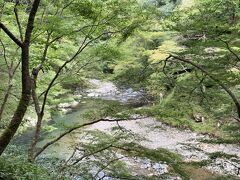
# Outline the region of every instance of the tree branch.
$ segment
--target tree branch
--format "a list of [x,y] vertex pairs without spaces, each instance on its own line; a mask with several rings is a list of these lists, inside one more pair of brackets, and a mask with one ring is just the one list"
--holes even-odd
[[171,59],[172,58],[173,58],[180,61],[187,63],[195,67],[204,73],[210,78],[214,81],[230,96],[234,103],[236,107],[238,116],[240,119],[240,103],[238,99],[232,91],[223,83],[218,79],[213,76],[213,75],[203,68],[197,64],[196,64],[193,62],[189,60],[185,59],[184,58],[172,55],[170,55],[166,60],[166,61]]
[[23,34],[21,25],[19,19],[17,6],[19,5],[19,0],[16,0],[16,2],[14,8],[14,12],[17,24],[19,31],[20,38],[23,43]]
[[8,35],[10,39],[14,41],[19,47],[22,47],[23,45],[21,41],[6,27],[1,21],[0,23],[0,29],[1,29]]
[[233,54],[236,58],[239,62],[240,61],[240,57],[237,55],[238,54],[234,52],[231,47],[230,47],[228,42],[221,39],[219,40],[226,44],[226,46],[229,52]]
[[[44,95],[44,99],[43,101],[41,113],[44,113],[44,111],[47,99],[48,94],[52,87],[54,83],[66,65],[73,61],[87,46],[104,35],[105,34],[107,33],[103,33],[96,37],[92,39],[87,42],[86,42],[89,37],[91,33],[92,33],[97,29],[93,30],[94,25],[90,30],[88,34],[85,37],[81,45],[73,56],[68,60],[60,67],[55,75],[55,76],[50,83]],[[112,33],[116,33],[120,31],[115,31],[117,32],[110,32]]]
[[81,128],[95,124],[99,122],[114,122],[125,121],[136,120],[143,119],[143,117],[138,117],[140,118],[133,118],[125,119],[127,118],[117,119],[106,119],[102,118],[97,120],[82,124],[74,127],[63,133],[59,136],[53,140],[44,145],[41,149],[37,151],[34,157],[34,159],[38,156],[46,149],[51,145],[55,143],[68,134],[80,128]]
[[[119,160],[124,158],[125,157],[121,157],[113,159],[110,161],[100,169],[98,171],[94,176],[93,179],[97,179],[97,177],[101,171],[102,171],[112,164],[113,163]],[[101,180],[103,179],[103,177],[100,179],[98,180]]]
[[41,0],[34,0],[29,16],[26,30],[25,34],[25,38],[24,43],[27,45],[31,44],[30,43],[32,33],[34,26],[33,27],[34,23],[34,22],[37,11],[40,1]]
[[3,57],[6,65],[8,69],[9,72],[10,68],[10,67],[7,60],[6,53],[6,48],[4,44],[0,38],[0,44],[2,45],[3,49]]
[[77,159],[76,160],[75,162],[70,165],[70,166],[74,166],[75,165],[79,162],[85,158],[96,154],[106,150],[114,146],[111,144],[107,146],[99,149],[93,152],[91,152],[87,154],[86,154],[81,157]]

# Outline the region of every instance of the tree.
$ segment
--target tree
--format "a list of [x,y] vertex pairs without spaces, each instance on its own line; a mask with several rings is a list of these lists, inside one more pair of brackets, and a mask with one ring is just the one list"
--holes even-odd
[[[237,110],[238,117],[240,117],[240,106],[238,96],[234,91],[236,85],[238,85],[239,79],[239,59],[237,47],[237,43],[233,39],[238,36],[239,23],[235,20],[239,18],[239,1],[212,1],[206,0],[195,4],[193,7],[177,11],[171,16],[171,18],[175,24],[172,28],[183,34],[184,39],[181,43],[188,48],[179,55],[191,57],[192,61],[184,61],[184,62],[192,65],[205,74],[218,84],[231,98]],[[178,56],[178,60],[183,59]]]
[[[21,48],[21,52],[22,80],[22,94],[17,108],[14,114],[12,119],[9,124],[0,137],[0,155],[2,154],[5,149],[16,132],[18,128],[21,123],[30,101],[31,93],[31,88],[32,88],[29,70],[29,51],[30,43],[32,35],[33,27],[37,11],[39,6],[40,0],[34,0],[32,6],[31,10],[29,14],[27,24],[23,41],[19,40],[3,23],[1,20],[0,24],[0,28]],[[18,29],[21,29],[20,25]],[[18,1],[15,2],[18,4]],[[17,17],[16,15],[16,19],[18,19]]]
[[[166,60],[166,62],[170,59],[172,58],[180,61],[191,65],[199,70],[205,74],[218,84],[231,98],[234,103],[237,110],[238,119],[239,117],[240,119],[240,102],[237,97],[232,90],[229,89],[231,88],[229,88],[223,83],[215,77],[211,73],[207,71],[202,67],[196,64],[190,60],[184,59],[184,58],[172,55],[170,55]],[[186,70],[185,72],[187,72]],[[239,121],[239,119],[237,120]]]
[[[60,0],[52,2],[42,1],[39,7],[39,2],[33,2],[32,9],[29,15],[29,21],[26,27],[26,34],[23,43],[17,38],[1,23],[1,27],[12,39],[15,43],[23,49],[22,62],[27,63],[23,65],[22,76],[23,86],[22,101],[19,102],[18,119],[16,122],[16,117],[12,118],[15,123],[8,126],[15,129],[11,132],[11,137],[7,128],[0,139],[0,143],[5,144],[1,147],[3,152],[10,140],[14,135],[22,120],[30,100],[30,96],[32,96],[33,101],[37,115],[37,121],[36,128],[33,140],[29,150],[29,159],[34,160],[34,153],[36,144],[39,138],[45,109],[48,102],[48,97],[52,89],[57,83],[58,77],[73,68],[77,63],[85,60],[83,54],[80,58],[80,54],[99,43],[107,43],[106,38],[101,38],[106,36],[118,39],[118,42],[122,41],[134,32],[147,17],[143,12],[142,8],[135,0],[127,1],[124,0],[120,2],[113,0],[104,1],[78,0],[73,0],[69,2]],[[17,21],[20,37],[22,37],[22,27],[24,24],[20,24],[19,17]],[[27,11],[19,13],[23,19],[28,13]],[[88,61],[78,68],[83,68],[88,64],[94,62]],[[50,76],[45,72],[52,71],[54,74]],[[42,83],[44,78],[44,86],[39,87],[38,84]],[[29,3],[22,6],[28,9]],[[15,11],[16,17],[18,17],[18,12]],[[28,51],[31,44],[31,52]],[[24,10],[22,7],[18,10]],[[31,55],[31,61],[28,60]],[[16,3],[16,8],[19,3]]]
[[[153,32],[149,32],[145,35],[139,34],[131,44],[137,44],[144,56],[136,55],[135,54],[136,50],[130,53],[135,55],[134,64],[129,61],[120,62],[117,67],[121,66],[121,71],[116,71],[116,77],[123,81],[132,82],[135,78],[126,81],[125,72],[131,73],[131,77],[139,77],[137,83],[141,83],[154,98],[157,105],[153,112],[163,120],[166,116],[166,121],[175,122],[174,117],[182,118],[183,123],[179,119],[179,125],[187,126],[191,128],[198,125],[192,120],[194,114],[199,112],[212,122],[213,129],[219,119],[226,121],[231,121],[233,116],[239,116],[239,97],[238,88],[240,76],[239,69],[239,41],[237,40],[239,35],[239,23],[237,20],[239,17],[239,1],[229,1],[231,0],[215,1],[206,0],[187,4],[180,4],[167,16],[158,22],[159,23],[158,32],[155,27]],[[164,66],[165,60],[172,53],[176,58],[172,58]],[[183,59],[189,61],[182,61],[178,59]]]
[[[20,64],[20,61],[16,63],[14,58],[15,57],[10,57],[14,59],[14,60],[9,60],[7,57],[7,51],[3,42],[0,39],[1,46],[2,44],[3,51],[4,63],[5,61],[4,68],[8,69],[7,70],[8,78],[7,87],[4,91],[3,101],[0,107],[0,120],[1,122],[4,112],[5,108],[7,104],[7,102],[11,93],[12,87],[13,89],[13,84],[14,76]],[[17,54],[18,49],[16,49],[15,53],[12,54]]]

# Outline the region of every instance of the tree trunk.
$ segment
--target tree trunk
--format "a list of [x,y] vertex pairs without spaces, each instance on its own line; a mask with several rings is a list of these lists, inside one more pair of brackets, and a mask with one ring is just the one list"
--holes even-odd
[[[52,32],[51,32],[47,34],[47,39],[43,53],[42,60],[41,64],[40,64],[35,68],[32,71],[32,96],[37,116],[37,121],[34,135],[33,136],[32,142],[29,147],[28,150],[28,159],[31,163],[32,162],[36,159],[35,158],[34,154],[36,149],[36,145],[40,137],[42,122],[44,114],[43,110],[42,112],[40,106],[39,99],[36,92],[37,84],[37,80],[39,72],[42,68],[43,63],[46,61],[47,54],[49,46],[49,43]],[[54,42],[53,40],[52,42]]]
[[37,142],[38,142],[40,135],[42,123],[43,115],[45,114],[41,113],[41,110],[38,98],[36,92],[36,86],[37,74],[34,76],[33,74],[32,85],[32,96],[35,108],[35,110],[37,114],[37,122],[35,132],[32,141],[31,145],[29,146],[28,153],[28,159],[31,163],[32,162],[35,160],[34,154]]
[[4,131],[0,138],[0,155],[1,155],[8,145],[16,132],[21,123],[28,106],[30,101],[31,89],[31,84],[29,72],[29,47],[25,45],[22,48],[22,94],[17,108],[15,112],[13,117],[8,126]]

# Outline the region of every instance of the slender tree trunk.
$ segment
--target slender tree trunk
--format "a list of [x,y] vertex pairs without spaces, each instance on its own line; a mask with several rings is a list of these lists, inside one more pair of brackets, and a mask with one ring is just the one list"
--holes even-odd
[[47,41],[43,52],[42,61],[40,65],[32,70],[32,96],[37,116],[37,121],[34,136],[33,134],[32,142],[29,147],[28,150],[28,160],[32,163],[35,159],[34,155],[36,147],[36,145],[40,137],[42,122],[44,114],[43,110],[42,112],[41,109],[39,99],[36,92],[37,84],[37,80],[39,72],[42,68],[43,63],[46,61],[47,54],[49,46],[49,43],[52,32],[50,32],[47,37]]
[[37,143],[40,137],[42,122],[43,116],[42,116],[39,114],[37,118],[37,123],[33,139],[31,145],[29,146],[28,153],[28,159],[30,162],[34,162],[35,158],[35,154],[34,154],[35,152]]
[[35,110],[37,114],[37,122],[34,135],[32,141],[31,145],[29,146],[28,153],[28,159],[31,163],[32,162],[35,160],[34,155],[36,145],[40,136],[41,128],[42,125],[43,113],[41,113],[40,103],[39,102],[38,97],[36,93],[36,85],[37,75],[34,76],[32,80],[32,96],[35,108]]
[[8,86],[4,94],[4,98],[0,108],[0,121],[1,121],[5,107],[7,103],[9,97],[12,87],[12,78],[14,77],[11,77],[8,82]]
[[[17,67],[13,67],[13,61],[11,62],[11,66],[8,66],[8,86],[6,90],[5,89],[4,98],[0,108],[0,122],[3,116],[3,113],[5,109],[7,102],[11,92],[11,90],[13,86],[13,82],[14,76],[20,64],[20,62],[15,66]],[[7,60],[5,59],[6,60],[6,64],[7,64]]]

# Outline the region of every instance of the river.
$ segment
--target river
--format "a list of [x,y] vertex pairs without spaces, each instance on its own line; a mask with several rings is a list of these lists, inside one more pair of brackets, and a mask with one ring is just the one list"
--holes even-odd
[[[77,143],[80,147],[83,142],[87,142],[86,138],[86,132],[92,132],[94,131],[113,136],[115,132],[114,128],[119,127],[123,128],[126,132],[130,132],[138,137],[137,143],[140,145],[149,149],[153,149],[163,148],[175,153],[180,154],[185,162],[198,162],[211,159],[211,163],[207,164],[205,168],[210,171],[215,173],[227,175],[232,175],[240,177],[239,170],[240,172],[240,146],[235,144],[215,144],[205,143],[202,141],[211,139],[209,136],[195,133],[188,130],[181,130],[165,125],[153,118],[149,117],[145,117],[138,120],[119,122],[118,124],[115,122],[100,122],[87,127],[86,128],[77,130],[70,134],[65,136],[59,141],[50,147],[43,153],[42,157],[54,157],[62,159],[68,159],[73,153]],[[99,100],[110,101],[116,101],[122,104],[128,105],[131,104],[141,106],[144,98],[144,91],[135,91],[130,88],[124,88],[120,89],[111,82],[103,82],[99,80],[93,79],[89,81],[92,85],[92,88],[88,89],[82,94],[78,91],[75,92],[81,96],[80,100],[69,105],[63,104],[59,106],[66,111],[65,115],[55,117],[49,124],[49,128],[48,133],[44,135],[44,139],[37,146],[41,146],[53,138],[65,131],[66,129],[75,125],[87,122],[87,120],[81,117],[90,109],[99,109],[99,103],[95,103]],[[139,157],[124,157],[121,153],[116,156],[121,156],[121,160],[125,163],[127,167],[132,174],[144,175],[148,176],[159,175],[169,172],[168,165],[164,162],[152,163],[150,159]],[[219,157],[213,160],[210,157],[211,154],[220,152],[231,156],[231,158],[226,158],[225,156]],[[100,176],[103,176],[104,172],[99,172]],[[172,177],[172,179],[179,179],[179,177]],[[98,175],[96,179],[101,179]]]

